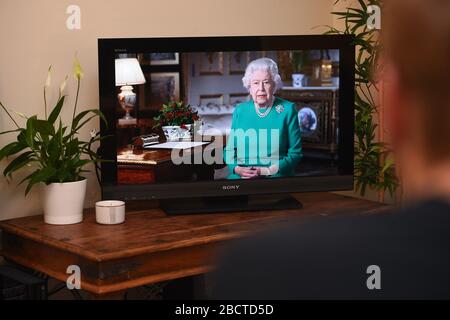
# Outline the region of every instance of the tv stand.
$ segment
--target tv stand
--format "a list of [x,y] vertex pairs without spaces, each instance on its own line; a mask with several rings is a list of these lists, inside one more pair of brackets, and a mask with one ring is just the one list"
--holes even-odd
[[65,272],[68,265],[76,265],[82,263],[82,290],[88,293],[91,298],[104,299],[116,299],[123,296],[126,290],[145,285],[158,284],[210,272],[217,264],[217,256],[228,242],[264,230],[268,227],[280,227],[304,222],[310,217],[326,214],[330,216],[339,215],[346,216],[384,214],[390,211],[392,207],[363,199],[353,198],[326,192],[292,194],[298,199],[302,199],[304,206],[302,210],[243,212],[216,215],[166,216],[161,210],[138,208],[132,210],[127,202],[127,211],[125,223],[118,225],[98,225],[95,219],[95,208],[85,208],[83,221],[78,224],[62,226],[50,226],[45,223],[42,215],[38,215],[0,221],[2,251],[1,255],[6,259],[27,268],[35,270],[65,283],[69,274]]
[[293,209],[302,209],[302,204],[296,199],[288,194],[262,194],[258,195],[229,196],[217,197],[186,198],[178,199],[168,199],[160,200],[160,206],[167,214],[172,215],[188,214],[209,213],[229,212],[238,211],[280,210]]

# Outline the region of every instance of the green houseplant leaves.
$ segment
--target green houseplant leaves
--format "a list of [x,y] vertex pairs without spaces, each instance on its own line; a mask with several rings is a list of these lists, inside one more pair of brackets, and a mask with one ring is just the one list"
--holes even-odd
[[[386,190],[393,195],[399,183],[394,171],[394,163],[389,156],[390,151],[388,145],[382,142],[375,142],[377,126],[373,117],[378,111],[378,106],[373,96],[373,92],[378,92],[379,90],[374,73],[378,65],[378,57],[382,49],[378,39],[378,29],[371,29],[366,25],[371,15],[368,9],[368,5],[382,6],[382,0],[357,0],[352,7],[348,7],[345,11],[331,13],[345,22],[345,30],[341,31],[331,26],[326,34],[354,34],[354,43],[356,47],[355,76],[355,153],[354,166],[356,189],[361,195],[365,194],[367,187],[371,187],[377,190]],[[337,0],[335,4],[341,1]]]
[[98,155],[90,149],[92,144],[103,139],[94,133],[87,142],[78,138],[79,130],[93,118],[99,117],[106,123],[104,115],[97,109],[86,110],[76,114],[81,79],[83,75],[82,69],[77,59],[74,60],[74,75],[77,82],[77,90],[72,119],[70,126],[64,125],[60,117],[65,101],[65,96],[61,94],[64,89],[67,77],[60,88],[60,96],[47,117],[47,106],[46,91],[50,85],[51,79],[51,68],[49,68],[48,76],[44,87],[45,119],[40,119],[35,115],[28,118],[24,115],[18,114],[27,119],[25,124],[22,128],[13,117],[6,107],[0,101],[0,106],[17,128],[0,133],[7,134],[17,133],[16,140],[0,149],[0,161],[6,158],[16,156],[3,171],[4,176],[11,179],[14,173],[26,167],[33,167],[34,171],[23,179],[20,183],[28,182],[25,193],[28,194],[33,186],[39,183],[47,184],[79,181],[85,178],[81,175],[87,171],[82,169],[89,163],[93,163],[97,166],[102,161]]

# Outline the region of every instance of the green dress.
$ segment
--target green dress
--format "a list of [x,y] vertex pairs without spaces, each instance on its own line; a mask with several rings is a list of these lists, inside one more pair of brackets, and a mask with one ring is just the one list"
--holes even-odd
[[[233,172],[236,166],[260,166],[265,167],[278,166],[278,171],[268,177],[282,177],[294,175],[294,169],[302,157],[301,133],[298,121],[298,113],[294,103],[279,98],[275,98],[273,106],[268,114],[264,117],[260,117],[256,112],[253,100],[248,101],[237,105],[233,113],[231,129],[224,152],[224,159],[229,169],[230,174],[227,179],[240,179],[241,177]],[[259,111],[264,112],[266,108]]]

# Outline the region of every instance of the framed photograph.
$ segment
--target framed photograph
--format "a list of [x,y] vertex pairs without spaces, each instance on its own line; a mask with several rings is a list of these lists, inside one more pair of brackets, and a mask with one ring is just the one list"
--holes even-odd
[[223,95],[221,94],[206,94],[204,95],[200,95],[200,106],[205,107],[207,108],[205,109],[212,109],[216,108],[219,109],[223,104]]
[[309,107],[304,107],[300,109],[298,113],[299,125],[303,133],[310,133],[316,130],[317,128],[317,115],[315,111]]
[[166,53],[159,53],[139,54],[137,55],[138,59],[139,60],[141,65],[175,65],[179,64],[179,53],[175,52],[168,52]]
[[150,110],[159,110],[162,105],[167,103],[172,100],[180,100],[180,76],[178,72],[167,72],[163,73],[157,72],[153,73],[145,73],[145,77],[147,82],[139,87],[139,107],[141,111]]
[[311,102],[301,102],[297,103],[299,125],[301,129],[303,141],[307,142],[318,143],[323,143],[325,138],[325,116],[322,102],[318,101],[318,102],[313,101]]
[[228,54],[229,66],[229,74],[232,75],[243,75],[247,66],[250,61],[250,52],[239,51],[237,52],[229,52]]
[[240,103],[246,102],[248,100],[249,96],[249,94],[247,93],[233,93],[229,94],[229,105],[235,106]]
[[223,71],[224,65],[223,56],[224,56],[223,52],[206,52],[201,54],[200,65],[200,69],[199,71],[200,75],[223,75]]

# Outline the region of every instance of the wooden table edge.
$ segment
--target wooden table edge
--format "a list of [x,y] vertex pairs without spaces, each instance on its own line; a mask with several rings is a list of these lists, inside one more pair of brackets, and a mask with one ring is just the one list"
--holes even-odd
[[[196,267],[179,271],[175,271],[146,276],[138,278],[119,282],[115,284],[97,285],[88,282],[84,282],[81,278],[81,287],[80,289],[96,295],[103,295],[122,291],[144,285],[148,285],[176,279],[181,277],[193,276],[206,273],[214,269],[214,266],[204,266],[202,267]],[[21,265],[25,265],[34,270],[42,272],[53,278],[63,282],[67,281],[69,274],[54,272],[43,267],[39,264],[17,256],[13,257],[0,251],[1,255],[12,261]]]
[[[184,242],[177,242],[177,244],[168,244],[152,245],[151,248],[146,247],[142,247],[134,249],[129,249],[124,253],[95,253],[77,245],[73,244],[67,245],[51,238],[46,238],[28,231],[18,226],[9,224],[7,219],[6,221],[0,221],[0,228],[3,232],[23,237],[30,240],[38,242],[59,250],[65,250],[71,253],[95,262],[100,262],[117,259],[126,258],[137,255],[153,253],[170,249],[182,248],[226,240],[236,239],[252,233],[249,231],[232,232],[225,234],[204,237]],[[283,214],[278,216],[271,216],[262,218],[256,218],[247,220],[243,223],[248,223],[254,220],[261,221],[287,217],[287,214]],[[215,226],[224,226],[237,224],[233,222],[218,224]]]

